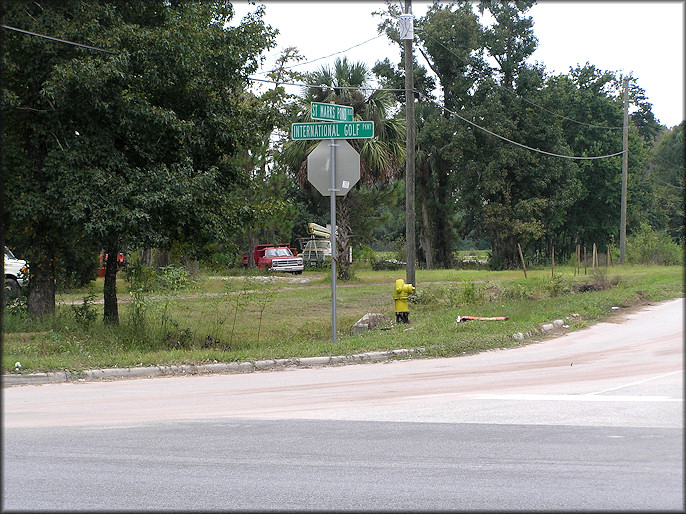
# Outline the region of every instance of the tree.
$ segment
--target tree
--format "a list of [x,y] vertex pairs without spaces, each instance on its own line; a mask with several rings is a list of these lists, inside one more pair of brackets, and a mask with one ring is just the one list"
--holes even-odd
[[[63,197],[53,190],[54,170],[45,165],[50,153],[64,149],[68,143],[61,137],[70,127],[62,122],[54,104],[43,93],[43,85],[56,64],[81,57],[91,51],[2,29],[3,53],[2,109],[5,119],[2,129],[3,143],[2,161],[5,183],[3,202],[3,224],[12,243],[22,257],[28,261],[30,270],[28,304],[29,313],[36,316],[51,314],[55,307],[55,266],[58,256],[78,247],[83,249],[91,245],[79,245],[83,240],[82,231],[63,224]],[[89,11],[75,1],[49,5],[28,2],[2,3],[2,19],[4,24],[75,41],[91,42],[89,35],[94,16],[102,15],[103,23],[107,23],[107,10],[95,5]]]
[[648,179],[651,183],[654,196],[649,208],[651,225],[657,230],[665,230],[677,243],[682,244],[684,240],[684,132],[686,122],[682,122],[668,131],[659,139],[652,156],[647,164]]
[[[469,127],[456,123],[446,111],[436,104],[433,94],[436,82],[427,75],[426,69],[415,62],[413,66],[414,82],[419,100],[415,107],[416,150],[415,176],[418,232],[419,254],[428,269],[437,266],[450,266],[460,220],[455,194],[455,180],[465,163],[465,154],[473,144]],[[436,3],[416,23],[416,46],[433,72],[437,75],[445,106],[463,112],[470,107],[470,92],[486,68],[481,49],[482,33],[477,17],[468,3],[453,3],[442,5]],[[388,61],[376,64],[375,71],[382,79],[385,87],[404,90],[404,70],[397,70]],[[404,61],[402,44],[398,38],[394,19],[400,13],[395,5],[389,5],[385,20],[378,27],[401,48],[401,61]],[[397,95],[399,101],[404,104],[404,92],[400,91]]]
[[533,21],[531,17],[521,16],[536,3],[532,0],[501,1],[491,0],[482,0],[479,4],[479,10],[482,15],[486,10],[494,17],[495,23],[484,30],[484,45],[488,52],[497,62],[502,86],[511,90],[515,88],[520,71],[526,70],[525,61],[536,50],[538,41],[533,32]]
[[286,47],[276,60],[275,67],[267,73],[267,77],[274,82],[274,86],[259,97],[274,117],[274,125],[272,130],[264,134],[260,147],[246,152],[244,159],[247,179],[241,188],[236,188],[236,195],[247,201],[242,209],[250,212],[240,232],[246,246],[249,266],[255,266],[253,247],[261,241],[277,242],[291,242],[297,210],[291,201],[282,194],[292,181],[278,161],[276,157],[280,152],[289,131],[289,124],[297,108],[296,95],[288,94],[283,86],[285,82],[301,81],[305,75],[292,69],[292,62],[296,63],[304,59],[295,47]]
[[[234,13],[229,2],[171,2],[161,1],[117,4],[72,2],[42,5],[24,1],[12,7],[10,19],[15,24],[36,32],[47,32],[64,39],[81,40],[114,50],[116,54],[87,54],[73,49],[47,53],[36,41],[17,40],[8,45],[11,86],[3,96],[15,106],[10,115],[19,120],[27,108],[33,117],[20,123],[36,150],[26,166],[33,178],[31,193],[11,200],[16,209],[40,214],[40,219],[25,217],[14,226],[25,226],[43,240],[34,249],[51,260],[57,251],[50,237],[68,237],[69,227],[78,226],[87,238],[98,242],[109,256],[105,278],[105,320],[117,324],[116,277],[116,253],[137,247],[169,247],[172,241],[192,241],[195,248],[226,236],[241,215],[228,196],[241,171],[234,158],[244,149],[256,145],[271,128],[270,113],[247,92],[247,76],[257,69],[259,55],[273,43],[274,31],[263,24],[260,9],[236,27],[227,26]],[[31,267],[36,289],[48,289],[54,278],[35,257]],[[26,77],[18,63],[27,60],[28,47],[38,63],[35,76]],[[22,83],[29,77],[30,89]]]
[[[421,229],[420,242],[427,264],[449,265],[455,232],[466,238],[488,240],[492,249],[490,264],[495,268],[510,267],[518,264],[517,243],[521,243],[529,257],[549,252],[554,244],[557,256],[571,253],[576,244],[586,241],[609,243],[618,227],[621,157],[594,159],[570,159],[558,156],[600,156],[621,153],[622,103],[619,82],[613,73],[602,73],[589,64],[557,77],[547,77],[544,66],[525,63],[538,44],[528,10],[534,3],[529,0],[497,2],[485,0],[477,4],[481,15],[488,11],[495,23],[484,28],[469,2],[434,3],[415,24],[415,45],[435,74],[443,97],[441,106],[417,108],[417,190]],[[629,146],[631,173],[629,184],[629,225],[636,228],[648,211],[651,188],[642,169],[653,141],[660,131],[643,92],[632,77],[630,87],[633,110]],[[390,3],[386,19],[380,26],[393,41],[397,40],[393,17],[400,11]],[[396,78],[395,70],[387,63],[376,69],[390,81]],[[487,53],[496,64],[492,69],[488,64]]]
[[[598,156],[614,154],[622,150],[623,100],[621,79],[612,72],[600,70],[587,62],[585,66],[571,67],[568,74],[547,78],[545,91],[546,107],[565,116],[559,118],[564,137],[572,155],[585,156]],[[581,160],[577,161],[579,192],[578,197],[570,208],[562,232],[566,237],[557,248],[565,246],[570,252],[576,244],[597,244],[600,248],[617,240],[619,232],[621,191],[621,154],[610,158]],[[648,210],[651,196],[643,165],[648,157],[652,142],[641,135],[641,131],[634,123],[634,118],[630,116],[629,131],[629,169],[627,231],[637,228]],[[636,90],[635,79],[630,77],[630,90]],[[645,119],[645,110],[636,120]]]
[[[360,167],[361,179],[357,189],[362,186],[372,187],[378,185],[391,183],[399,172],[404,156],[404,120],[390,116],[389,110],[393,103],[393,98],[386,92],[377,90],[369,93],[364,89],[370,85],[371,75],[365,63],[350,63],[344,58],[335,61],[333,70],[325,66],[307,76],[308,83],[313,85],[306,88],[301,100],[301,108],[298,119],[311,121],[309,106],[311,102],[329,102],[353,107],[354,119],[374,121],[375,139],[351,140],[351,144],[360,154]],[[337,212],[339,263],[337,269],[338,277],[342,280],[348,280],[350,264],[348,257],[348,248],[356,229],[350,222],[348,204],[352,202],[356,192],[354,188],[344,197],[337,198]],[[284,145],[282,156],[283,162],[292,169],[300,186],[309,190],[307,179],[307,155],[318,145],[318,141],[292,141]]]

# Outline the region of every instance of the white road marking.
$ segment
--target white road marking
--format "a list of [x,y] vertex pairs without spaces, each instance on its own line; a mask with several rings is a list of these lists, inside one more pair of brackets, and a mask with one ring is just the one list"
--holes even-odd
[[664,396],[632,396],[628,395],[622,396],[598,396],[596,392],[591,394],[564,395],[526,394],[514,394],[510,395],[506,394],[494,394],[476,395],[471,397],[472,399],[487,400],[508,400],[531,401],[538,401],[545,400],[549,401],[604,402],[683,402],[683,399]]
[[608,392],[617,390],[637,385],[667,377],[677,374],[683,374],[683,370],[678,370],[672,372],[647,378],[642,380],[633,382],[628,384],[621,385],[588,394],[594,395],[601,394]]

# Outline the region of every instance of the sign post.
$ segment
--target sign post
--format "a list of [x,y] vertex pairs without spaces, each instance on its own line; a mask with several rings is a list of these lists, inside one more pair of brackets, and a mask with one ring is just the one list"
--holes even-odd
[[332,344],[337,343],[337,318],[336,307],[337,303],[336,298],[336,279],[338,254],[336,243],[336,195],[337,191],[336,186],[336,151],[337,141],[333,140],[329,142],[330,150],[330,187],[329,191],[330,201],[330,215],[331,229],[330,233],[331,247],[331,290],[332,312]]
[[[324,196],[330,196],[331,238],[332,343],[337,343],[336,294],[336,267],[338,257],[336,243],[336,196],[345,196],[349,190],[360,179],[360,168],[359,155],[344,139],[372,138],[374,134],[374,123],[370,121],[353,121],[353,107],[311,102],[311,118],[325,121],[325,123],[293,123],[291,127],[291,137],[295,140],[329,140],[327,144],[323,141],[308,155],[308,180]],[[340,166],[342,177],[337,177],[337,170]],[[342,179],[339,187],[337,179]]]

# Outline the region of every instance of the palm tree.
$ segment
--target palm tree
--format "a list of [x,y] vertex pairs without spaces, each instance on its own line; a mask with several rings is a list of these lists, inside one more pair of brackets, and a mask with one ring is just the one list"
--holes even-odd
[[[354,121],[374,121],[374,138],[348,141],[360,153],[360,182],[347,196],[337,198],[338,249],[340,258],[338,262],[338,277],[344,280],[348,279],[350,266],[348,249],[355,229],[350,226],[348,213],[357,188],[361,186],[372,187],[390,184],[404,169],[405,147],[405,120],[392,115],[390,111],[395,104],[395,98],[387,91],[370,89],[372,75],[365,62],[349,63],[346,58],[337,58],[333,70],[327,66],[323,66],[318,70],[307,75],[308,86],[304,87],[301,97],[301,106],[297,121],[311,121],[310,102],[332,103],[353,107]],[[311,190],[307,180],[307,157],[320,141],[297,140],[285,143],[281,159],[295,174],[297,183],[304,189]]]

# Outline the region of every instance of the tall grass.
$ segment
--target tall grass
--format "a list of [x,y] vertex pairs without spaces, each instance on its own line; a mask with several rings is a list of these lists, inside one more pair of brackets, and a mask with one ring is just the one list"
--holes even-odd
[[[526,280],[520,271],[454,270],[417,270],[417,290],[410,298],[410,325],[352,336],[351,326],[366,313],[378,312],[394,318],[393,286],[396,278],[404,278],[404,271],[374,271],[358,268],[353,282],[337,282],[337,345],[331,345],[331,302],[330,277],[323,271],[307,271],[301,276],[217,276],[206,272],[193,281],[177,269],[164,269],[158,277],[144,279],[153,286],[144,286],[134,277],[119,276],[121,325],[114,327],[102,323],[102,305],[96,302],[102,295],[102,279],[91,289],[86,288],[61,297],[55,316],[33,321],[20,301],[6,309],[4,333],[3,372],[14,371],[16,361],[21,363],[21,372],[232,361],[349,354],[363,351],[404,348],[422,348],[427,355],[455,355],[522,344],[513,334],[520,332],[534,338],[541,323],[560,318],[567,320],[571,331],[612,315],[611,307],[628,307],[646,301],[658,301],[683,295],[683,268],[679,266],[623,266],[598,269],[586,275],[574,275],[572,267],[559,267],[551,279],[549,270],[531,270]],[[508,316],[508,321],[456,323],[457,315]]]

